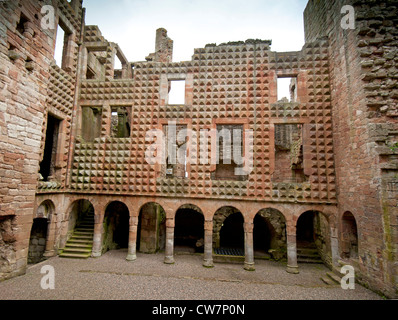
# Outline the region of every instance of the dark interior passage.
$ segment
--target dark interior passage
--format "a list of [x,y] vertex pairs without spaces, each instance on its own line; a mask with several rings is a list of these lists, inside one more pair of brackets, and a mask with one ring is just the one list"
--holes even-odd
[[109,204],[106,210],[104,220],[104,249],[108,250],[124,248],[128,248],[129,230],[129,212],[127,206],[120,202],[116,201]]
[[314,220],[315,214],[312,210],[307,212],[303,213],[299,218],[297,222],[296,231],[297,242],[300,243],[313,243],[315,239],[314,228]]
[[37,218],[33,220],[29,244],[28,259],[28,264],[34,264],[43,261],[44,259],[43,255],[45,251],[46,242],[48,225],[48,220],[45,218]]
[[40,173],[42,176],[44,181],[48,181],[49,176],[54,174],[56,155],[60,122],[61,121],[50,115],[48,115],[45,145],[43,159],[40,165]]
[[263,253],[268,253],[268,251],[271,247],[271,240],[272,234],[271,236],[272,225],[271,227],[265,218],[260,216],[261,215],[257,215],[254,219],[253,238],[253,246],[255,251],[259,251]]
[[352,258],[358,258],[358,235],[357,226],[355,218],[351,212],[345,212],[342,218],[342,239],[341,243],[342,257],[347,259]]
[[244,230],[243,225],[244,221],[242,216],[240,212],[235,212],[230,215],[226,218],[220,231],[220,247],[225,248],[233,248],[244,249]]
[[204,218],[202,214],[196,210],[189,208],[182,208],[177,211],[175,216],[174,243],[175,246],[188,247],[192,249],[196,252],[203,252],[204,240]]

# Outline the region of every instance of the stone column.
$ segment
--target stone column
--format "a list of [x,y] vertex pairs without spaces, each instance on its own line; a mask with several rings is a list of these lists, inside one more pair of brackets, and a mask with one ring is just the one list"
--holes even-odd
[[296,234],[287,234],[287,258],[288,258],[286,271],[289,273],[298,274],[299,272],[297,261],[297,253],[296,238]]
[[209,220],[204,222],[204,259],[203,266],[206,267],[214,267],[213,262],[212,250],[213,244],[213,220]]
[[56,223],[57,215],[53,214],[55,215],[52,215],[51,219],[48,223],[47,237],[46,241],[45,250],[43,256],[47,258],[52,257],[56,255],[55,248],[55,241]]
[[174,217],[172,218],[166,218],[166,237],[165,254],[165,258],[164,263],[168,264],[172,264],[175,262],[174,259],[174,228],[175,224]]
[[129,66],[125,63],[123,63],[122,66],[122,79],[128,78],[127,77],[127,66]]
[[332,261],[333,265],[337,266],[340,264],[338,263],[339,257],[338,236],[338,233],[337,228],[331,228],[331,247]]
[[245,256],[244,269],[248,271],[255,271],[254,262],[253,239],[253,223],[251,222],[245,222],[244,225],[245,248]]
[[97,213],[94,217],[94,233],[93,240],[92,257],[97,257],[101,256],[102,239],[103,219],[103,215],[97,215]]
[[138,217],[132,217],[130,218],[129,229],[128,251],[128,253],[126,259],[126,260],[131,261],[137,260],[136,259],[136,249],[137,237],[138,221]]

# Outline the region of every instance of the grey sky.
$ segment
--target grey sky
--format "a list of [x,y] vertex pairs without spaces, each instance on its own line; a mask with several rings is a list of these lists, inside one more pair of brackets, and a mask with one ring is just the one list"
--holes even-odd
[[[168,36],[174,41],[173,62],[191,60],[195,48],[203,48],[206,44],[213,43],[219,44],[230,41],[243,41],[249,39],[255,39],[272,40],[271,51],[300,51],[304,42],[303,12],[308,0],[195,0],[83,0],[83,5],[86,9],[86,25],[98,25],[103,35],[108,41],[118,43],[129,62],[144,61],[146,56],[155,51],[155,37],[156,29],[162,27],[168,30]],[[282,83],[278,83],[278,95],[281,97],[289,95],[288,91],[289,79],[281,79]],[[63,50],[57,46],[55,56],[58,62]],[[58,38],[62,44],[63,35],[59,33]],[[120,64],[116,63],[115,67],[120,69]]]
[[86,9],[86,24],[93,24],[98,25],[105,38],[109,41],[118,43],[125,55],[129,61],[143,61],[149,53],[154,52],[156,29],[162,27],[168,30],[168,35],[174,42],[174,48],[173,61],[182,61],[191,60],[194,48],[201,48],[210,43],[219,43],[233,41],[246,40],[250,38],[269,39],[273,41],[271,47],[272,51],[293,51],[300,50],[304,43],[303,20],[303,12],[308,0],[216,0],[101,0],[84,0],[83,5]]

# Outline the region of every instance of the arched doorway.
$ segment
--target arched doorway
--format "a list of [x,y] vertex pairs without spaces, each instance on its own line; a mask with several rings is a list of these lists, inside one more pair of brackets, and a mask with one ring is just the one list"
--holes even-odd
[[94,227],[94,208],[90,201],[83,199],[77,200],[71,205],[66,236],[66,243],[59,256],[66,258],[87,258],[91,256],[93,243]]
[[342,229],[341,254],[342,258],[347,259],[353,258],[354,259],[358,258],[358,236],[356,219],[352,213],[347,211],[343,214],[342,219]]
[[330,234],[330,227],[327,218],[321,212],[315,211],[307,211],[300,215],[297,221],[296,230],[297,252],[297,261],[303,263],[324,263],[328,265],[332,265]]
[[282,213],[275,209],[269,208],[260,210],[256,215],[253,222],[253,245],[255,258],[272,258],[276,260],[279,260],[286,257],[286,222]]
[[28,264],[35,264],[45,260],[44,255],[46,243],[48,227],[48,218],[35,218],[33,221],[30,237],[29,245],[28,258]]
[[137,231],[137,251],[144,253],[154,253],[160,250],[165,250],[166,234],[166,214],[162,206],[155,202],[147,203],[141,207],[139,215],[139,219]]
[[35,264],[40,262],[46,259],[44,255],[46,249],[48,232],[50,219],[52,218],[52,214],[54,210],[54,205],[51,200],[46,200],[40,204],[36,212],[36,216],[33,220],[30,236],[29,242],[28,257],[28,264]]
[[104,218],[103,222],[102,253],[104,253],[109,250],[122,249],[128,248],[129,230],[129,211],[126,205],[119,201],[114,201],[109,204],[106,209]]
[[244,220],[242,214],[238,209],[230,206],[219,208],[216,212],[213,219],[213,245],[215,253],[221,255],[227,255],[244,256],[244,226],[243,228]]
[[176,253],[181,252],[193,253],[198,252],[203,253],[204,247],[204,217],[201,210],[197,206],[189,204],[187,204],[180,207],[177,211],[175,217],[174,239],[175,251]]

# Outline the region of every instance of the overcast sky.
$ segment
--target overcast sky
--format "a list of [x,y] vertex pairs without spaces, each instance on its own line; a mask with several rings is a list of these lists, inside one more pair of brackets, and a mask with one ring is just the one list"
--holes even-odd
[[[168,36],[174,41],[173,62],[190,61],[195,48],[204,48],[206,44],[213,43],[218,44],[231,41],[243,41],[250,39],[272,40],[271,51],[300,51],[304,43],[303,13],[308,0],[111,0],[83,0],[83,5],[86,9],[86,25],[98,25],[103,35],[108,41],[117,43],[129,62],[144,61],[146,56],[155,51],[155,42],[156,30],[161,27],[168,30]],[[278,79],[278,98],[289,96],[289,79]],[[58,43],[63,43],[63,35],[62,30],[57,35],[57,42],[55,57],[59,64],[62,54],[62,48]],[[115,68],[121,68],[121,64],[116,61]]]
[[86,9],[86,25],[98,25],[104,37],[109,41],[118,43],[120,47],[129,61],[144,61],[148,54],[154,52],[156,29],[162,27],[168,30],[168,35],[174,42],[173,62],[191,60],[195,48],[202,48],[209,43],[221,43],[231,41],[243,41],[251,38],[255,39],[272,40],[271,51],[293,51],[300,50],[304,43],[303,12],[308,0],[145,0],[83,0],[83,5]]

